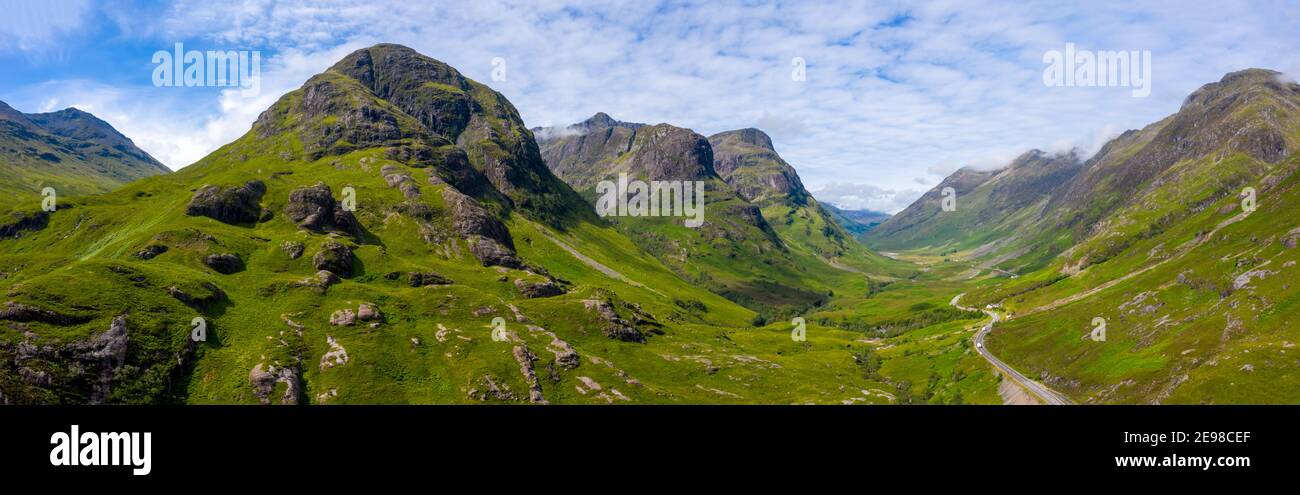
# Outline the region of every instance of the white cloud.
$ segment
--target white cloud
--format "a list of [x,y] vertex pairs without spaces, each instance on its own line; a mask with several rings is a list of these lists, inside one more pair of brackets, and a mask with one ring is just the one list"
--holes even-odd
[[[185,0],[154,16],[113,15],[121,31],[166,45],[174,40],[276,52],[264,61],[262,97],[245,101],[210,91],[160,99],[156,93],[128,91],[98,105],[111,113],[133,116],[134,138],[173,167],[182,166],[243,133],[261,110],[351,49],[380,41],[401,43],[446,62],[508,96],[530,126],[576,123],[601,110],[628,122],[670,122],[706,134],[753,125],[764,129],[807,184],[868,183],[887,191],[904,191],[916,186],[918,175],[935,182],[959,166],[998,168],[1026,150],[1076,146],[1094,152],[1104,136],[1145,125],[1172,113],[1190,91],[1231,71],[1258,65],[1296,72],[1300,41],[1292,35],[1300,7],[1274,2],[1182,2],[1145,5],[1116,1],[1072,5],[1034,0],[1010,3],[979,0],[908,3],[845,1],[768,5],[716,2],[688,5],[635,2],[484,1],[448,3],[249,0],[235,3]],[[1067,41],[1086,49],[1152,50],[1154,66],[1151,98],[1131,98],[1128,88],[1061,88],[1042,85],[1042,52],[1061,49]],[[492,58],[507,60],[507,81],[491,82]],[[807,60],[807,81],[791,80],[791,58]],[[77,101],[74,93],[53,95],[63,102]],[[140,122],[169,116],[158,126]]]
[[2,0],[0,6],[0,49],[14,49],[24,52],[42,51],[53,49],[60,38],[73,32],[82,26],[90,12],[92,6],[89,0],[43,0],[39,1]]
[[830,203],[842,209],[851,210],[867,210],[880,211],[893,214],[905,208],[922,195],[924,191],[913,189],[885,189],[869,184],[833,182],[809,190],[818,201]]

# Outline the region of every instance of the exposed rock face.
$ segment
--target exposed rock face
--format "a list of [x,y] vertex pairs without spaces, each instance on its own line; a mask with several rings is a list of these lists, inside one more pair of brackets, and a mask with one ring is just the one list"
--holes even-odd
[[343,309],[334,312],[330,318],[330,324],[336,326],[350,326],[356,323],[356,313],[351,309]]
[[355,239],[361,237],[362,231],[352,212],[348,211],[334,199],[330,188],[322,182],[311,186],[300,187],[291,191],[285,210],[286,216],[300,227],[317,233],[334,232],[349,235]]
[[44,211],[34,212],[36,213],[14,212],[11,214],[12,221],[4,224],[0,224],[0,239],[13,238],[19,237],[25,232],[38,231],[47,227],[49,220],[49,213]]
[[167,288],[169,295],[190,307],[197,309],[207,309],[210,305],[227,300],[227,294],[215,285],[209,282],[201,282],[201,287],[208,291],[208,295],[204,296],[196,296],[188,293],[174,285]]
[[266,190],[265,184],[259,180],[252,180],[241,186],[235,187],[221,187],[213,185],[205,185],[196,191],[186,209],[186,214],[192,216],[206,216],[228,224],[245,224],[256,223],[261,217],[260,201]]
[[548,280],[537,282],[531,282],[520,279],[515,279],[514,284],[523,296],[527,298],[540,298],[557,296],[565,293],[565,290],[560,286],[552,281]]
[[329,351],[322,355],[320,362],[320,369],[323,370],[346,364],[350,358],[345,348],[340,345],[334,337],[327,335],[327,343],[330,349]]
[[344,309],[336,311],[331,315],[330,321],[331,325],[338,326],[350,326],[359,321],[364,322],[372,322],[372,327],[383,321],[384,317],[377,307],[369,303],[362,303],[355,312],[351,309]]
[[70,325],[84,323],[90,319],[78,316],[66,315],[50,310],[9,300],[0,311],[0,320],[5,320],[19,322],[40,322],[55,325]]
[[563,369],[576,369],[580,364],[580,356],[574,348],[568,343],[558,337],[555,333],[538,326],[532,325],[527,325],[528,330],[532,333],[540,333],[549,336],[551,339],[547,346],[547,350],[554,354],[556,363]]
[[515,345],[512,350],[514,356],[520,367],[520,371],[525,381],[529,386],[529,401],[533,403],[547,403],[543,395],[539,380],[535,371],[534,362],[538,359],[529,350],[525,345]]
[[[384,148],[386,156],[414,167],[433,167],[436,177],[477,198],[497,197],[505,208],[520,208],[535,218],[556,225],[561,218],[586,211],[565,207],[581,203],[581,199],[554,177],[542,161],[537,147],[517,111],[504,96],[483,85],[463,77],[455,68],[399,45],[381,44],[355,51],[262,114],[252,129],[260,137],[267,138],[292,133],[300,137],[307,160],[327,155],[340,155],[359,149]],[[417,195],[415,184],[406,181],[403,194]]]
[[502,266],[522,269],[523,262],[515,255],[513,241],[507,228],[500,220],[493,216],[475,200],[451,188],[443,189],[443,200],[452,211],[453,230],[470,244],[470,252],[485,266]]
[[[5,391],[6,399],[19,404],[33,404],[79,402],[94,404],[108,403],[115,383],[121,378],[121,371],[127,364],[129,338],[126,317],[125,313],[113,318],[107,329],[86,339],[60,345],[48,342],[42,344],[35,333],[28,331],[23,332],[24,339],[14,344],[0,340],[0,371],[9,374],[19,380],[2,382],[5,386],[18,385],[13,389]],[[176,365],[183,362],[187,354],[179,352],[165,360],[167,364]]]
[[319,270],[314,276],[300,280],[293,285],[300,287],[313,289],[322,294],[329,286],[339,283],[340,279],[333,273],[327,270]]
[[713,151],[707,139],[693,131],[664,124],[639,128],[634,145],[642,150],[633,154],[630,163],[630,170],[643,172],[650,180],[677,180],[686,181],[705,180],[715,177]]
[[352,250],[342,243],[331,239],[325,242],[313,257],[313,266],[318,270],[326,270],[345,278],[353,275],[353,255]]
[[203,261],[205,265],[222,274],[232,274],[243,270],[244,266],[243,262],[238,255],[227,253],[221,254],[213,254],[205,257]]
[[134,255],[141,260],[149,260],[167,251],[168,247],[164,245],[154,244],[145,247]]
[[[592,189],[600,180],[615,180],[618,174],[613,170],[626,171],[631,178],[654,180],[674,180],[687,181],[717,179],[713,166],[713,151],[707,139],[691,130],[666,124],[648,125],[618,122],[603,114],[598,114],[587,121],[562,129],[538,129],[538,135],[542,139],[541,148],[547,164],[562,179],[575,189],[581,191]],[[616,161],[627,166],[612,166]]]
[[453,283],[453,281],[439,274],[432,272],[410,272],[406,274],[407,280],[411,287],[420,287],[434,285],[448,285]]
[[478,380],[476,386],[467,390],[467,396],[472,399],[482,401],[490,400],[509,401],[514,401],[516,398],[514,394],[510,389],[509,385],[505,383],[498,383],[498,380],[490,374],[485,374]]
[[469,124],[473,108],[472,87],[469,81],[453,68],[435,60],[418,54],[408,48],[396,45],[378,45],[372,48],[354,52],[335,65],[332,70],[351,77],[370,89],[380,98],[390,101],[433,133],[455,140]]
[[644,343],[646,339],[645,335],[638,327],[652,327],[657,329],[660,325],[648,314],[631,305],[621,304],[631,315],[627,318],[621,317],[614,304],[610,300],[592,299],[584,300],[584,306],[589,311],[594,310],[602,322],[602,332],[607,338],[628,342]]
[[545,162],[556,175],[577,189],[583,189],[590,186],[591,164],[616,160],[630,149],[638,129],[643,128],[644,124],[620,122],[601,112],[583,122],[563,128],[533,128]]
[[295,367],[278,367],[264,363],[259,363],[250,371],[249,378],[254,394],[262,404],[271,404],[271,396],[277,383],[283,383],[287,386],[284,393],[280,398],[280,403],[287,405],[297,405],[300,385],[300,374]]
[[298,259],[305,252],[305,247],[303,243],[294,241],[285,241],[281,246],[282,249],[290,259]]
[[713,150],[714,170],[746,200],[755,202],[770,199],[789,199],[793,204],[802,205],[807,203],[810,196],[794,169],[777,154],[768,135],[757,129],[748,128],[716,134],[708,138]]
[[556,363],[564,369],[576,369],[580,364],[580,355],[568,343],[558,339],[554,339],[550,346],[556,358]]
[[1298,239],[1300,239],[1300,228],[1296,228],[1288,232],[1279,239],[1279,240],[1286,249],[1292,249],[1296,248]]
[[371,304],[367,303],[363,303],[359,305],[357,316],[358,320],[363,321],[383,321],[383,317],[378,308]]
[[96,364],[99,371],[99,380],[92,390],[90,400],[91,404],[102,404],[107,401],[114,376],[116,370],[125,364],[128,347],[128,336],[125,315],[119,315],[113,319],[108,329],[91,340],[75,344],[71,347],[75,359]]

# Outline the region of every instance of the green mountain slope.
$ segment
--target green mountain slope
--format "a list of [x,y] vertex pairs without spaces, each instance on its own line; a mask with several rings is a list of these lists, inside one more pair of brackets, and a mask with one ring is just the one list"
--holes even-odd
[[[822,210],[800,184],[797,174],[775,154],[767,137],[756,129],[716,135],[717,145],[692,131],[665,124],[651,125],[623,123],[601,112],[586,121],[559,129],[537,129],[543,157],[554,172],[595,204],[598,199],[596,185],[601,181],[616,181],[621,173],[645,181],[664,180],[703,181],[707,189],[704,225],[695,229],[685,227],[681,219],[646,217],[612,217],[606,218],[624,233],[686,279],[768,316],[794,314],[826,303],[841,283],[859,283],[866,269],[882,274],[899,266],[872,253],[854,241]],[[756,179],[752,187],[738,187],[726,177],[758,177],[765,172],[750,170],[775,166],[780,179]],[[734,134],[762,140],[767,145],[758,146],[730,137]],[[719,175],[718,165],[722,164],[728,176]]]
[[[1004,168],[993,171],[962,169],[950,176],[907,208],[885,221],[863,237],[864,242],[875,248],[885,250],[925,250],[933,252],[951,252],[980,249],[987,251],[1020,235],[1025,227],[1042,218],[1047,204],[1054,192],[1085,168],[1077,152],[1054,154],[1034,150],[1021,155]],[[943,191],[948,188],[955,192],[954,211],[943,211]]]
[[119,133],[108,124],[88,113],[72,108],[52,113],[24,114],[0,101],[0,192],[6,199],[0,202],[0,207],[26,206],[30,209],[39,209],[41,189],[52,186],[60,196],[73,196],[104,192],[139,178],[168,173],[169,169],[135,146],[132,141]]
[[744,198],[760,207],[764,216],[787,245],[807,253],[837,268],[845,268],[878,275],[898,275],[901,269],[898,265],[868,250],[836,220],[834,216],[805,189],[794,168],[782,159],[775,149],[770,138],[761,130],[750,128],[723,132],[710,136],[709,141],[714,150],[714,166],[720,176]]
[[[244,404],[455,403],[858,403],[991,401],[996,382],[969,353],[963,327],[977,316],[951,314],[921,337],[892,332],[866,343],[861,329],[838,324],[845,316],[809,316],[806,341],[794,341],[788,321],[753,327],[755,312],[708,291],[687,273],[741,274],[748,281],[835,283],[845,301],[826,304],[834,312],[866,307],[886,313],[908,303],[892,297],[859,304],[876,286],[859,274],[814,263],[804,272],[802,255],[784,248],[751,206],[712,175],[708,218],[715,226],[692,230],[667,222],[645,225],[640,237],[596,217],[578,194],[549,172],[532,134],[506,98],[441,63],[398,45],[379,45],[355,52],[273,104],[244,136],[176,173],[139,179],[107,194],[70,198],[45,219],[7,226],[23,235],[0,238],[0,403],[205,403]],[[708,141],[684,130],[660,126],[640,135],[624,165],[638,173],[675,165],[711,173],[712,157],[701,150],[693,161],[649,160],[681,156],[681,145],[708,151]],[[654,246],[673,241],[705,258],[676,265]],[[922,328],[876,315],[872,329]],[[205,342],[190,339],[195,317],[207,331]],[[724,263],[754,253],[758,263]],[[950,381],[928,380],[930,375],[961,378]]]
[[[1300,165],[1300,85],[1282,82],[1275,72],[1254,69],[1233,73],[1192,93],[1177,113],[1140,131],[1129,131],[1106,145],[1081,171],[1054,191],[1024,232],[984,256],[1003,259],[1004,267],[1025,268],[1018,279],[985,280],[968,297],[977,304],[1001,303],[1013,318],[992,333],[987,345],[998,357],[1080,402],[1167,403],[1293,403],[1300,385],[1291,349],[1300,336],[1293,322],[1300,314],[1292,303],[1300,294],[1292,284],[1300,219],[1290,205],[1295,199],[1296,168]],[[1091,340],[1095,317],[1106,323],[1106,341]],[[1258,210],[1247,210],[1242,193],[1253,188]]]

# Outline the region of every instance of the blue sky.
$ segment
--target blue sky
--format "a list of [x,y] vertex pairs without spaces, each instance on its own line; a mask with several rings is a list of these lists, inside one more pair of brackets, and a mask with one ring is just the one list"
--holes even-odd
[[[1257,66],[1300,74],[1300,3],[1281,1],[1072,2],[955,0],[924,2],[877,1],[759,2],[528,2],[242,1],[0,1],[0,99],[27,113],[76,106],[104,118],[170,167],[181,168],[243,134],[263,109],[350,51],[379,42],[404,43],[502,92],[518,107],[529,126],[566,125],[602,110],[621,120],[679,125],[706,134],[742,127],[762,127],[818,198],[849,207],[897,211],[959,166],[996,167],[1029,149],[1063,150],[1075,146],[1090,150],[1124,129],[1140,127],[1176,111],[1186,94],[1230,71]],[[152,54],[179,42],[198,50],[259,50],[262,54],[262,92],[254,97],[218,88],[154,88]],[[1067,41],[1084,50],[1138,50],[1152,53],[1151,95],[1134,98],[1129,88],[1049,87],[1042,82],[1044,52],[1063,49]],[[791,61],[798,56],[806,62],[806,81],[793,81]],[[493,58],[505,60],[505,81],[492,81]]]

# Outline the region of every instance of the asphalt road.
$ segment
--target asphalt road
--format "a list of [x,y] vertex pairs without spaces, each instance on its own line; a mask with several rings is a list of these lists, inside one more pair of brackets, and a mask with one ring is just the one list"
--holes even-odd
[[[1034,380],[1030,379],[1000,360],[989,352],[984,344],[985,338],[993,328],[995,323],[1000,322],[1000,315],[994,311],[982,309],[979,310],[990,316],[990,321],[981,327],[974,337],[976,351],[983,357],[1002,372],[1004,376],[1009,377],[1026,390],[1037,397],[1045,403],[1051,405],[1065,405],[1073,403],[1063,395]],[[964,307],[958,304],[959,299],[965,294],[960,294],[951,301],[951,305],[960,309],[970,311],[977,310],[974,308]]]

